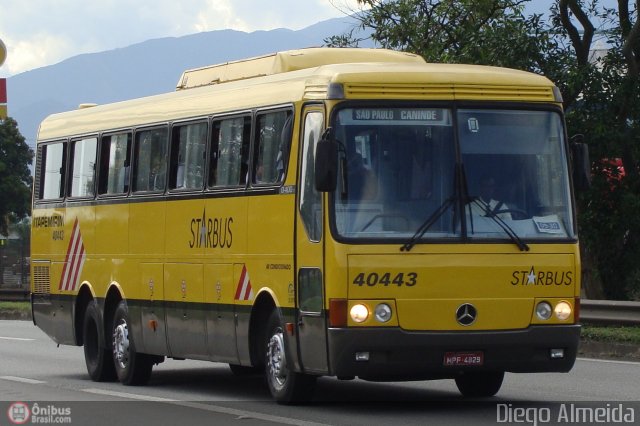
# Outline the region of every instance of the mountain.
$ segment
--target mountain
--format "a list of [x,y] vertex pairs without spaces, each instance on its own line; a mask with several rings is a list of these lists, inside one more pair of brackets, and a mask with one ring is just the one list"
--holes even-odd
[[75,109],[81,103],[108,103],[173,91],[183,71],[188,69],[286,50],[323,45],[324,38],[346,32],[357,24],[353,18],[345,17],[324,21],[300,30],[279,29],[249,33],[231,30],[211,31],[180,37],[154,39],[123,48],[97,53],[79,55],[53,65],[18,74],[7,79],[9,115],[18,121],[20,130],[30,146],[34,148],[38,125],[48,114]]

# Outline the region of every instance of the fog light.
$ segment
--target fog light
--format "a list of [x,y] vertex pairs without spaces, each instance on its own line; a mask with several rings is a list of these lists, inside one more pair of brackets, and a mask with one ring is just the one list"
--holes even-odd
[[558,319],[563,321],[568,319],[571,315],[572,309],[570,304],[564,301],[561,301],[556,305],[554,310],[555,314]]
[[563,349],[559,348],[561,349],[550,349],[550,358],[553,359],[560,359],[564,358],[564,349]]
[[537,304],[536,309],[536,316],[541,320],[546,320],[550,319],[553,310],[552,309],[551,305],[547,302],[541,302]]
[[391,319],[392,313],[392,311],[389,305],[384,303],[380,303],[382,304],[377,305],[375,309],[375,317],[377,321],[382,322],[382,323],[387,322]]
[[356,352],[355,355],[355,361],[361,362],[368,361],[370,356],[369,352]]
[[363,322],[368,318],[369,314],[368,308],[365,305],[361,304],[356,304],[351,307],[350,311],[350,315],[353,321],[357,323],[361,323]]

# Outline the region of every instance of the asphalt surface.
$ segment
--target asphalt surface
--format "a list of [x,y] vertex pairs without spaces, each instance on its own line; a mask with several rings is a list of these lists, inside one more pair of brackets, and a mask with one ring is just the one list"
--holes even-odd
[[[331,378],[320,378],[315,397],[310,404],[303,406],[280,406],[271,401],[263,379],[259,376],[235,377],[224,364],[195,361],[181,361],[169,360],[155,368],[149,385],[144,387],[126,387],[116,383],[95,383],[88,378],[84,363],[82,347],[58,346],[29,321],[0,321],[0,425],[15,424],[8,417],[10,412],[20,413],[21,406],[16,402],[24,402],[32,413],[50,412],[65,414],[69,409],[71,424],[112,425],[147,424],[158,425],[243,424],[290,424],[301,425],[324,424],[347,425],[432,424],[442,425],[517,423],[519,412],[542,416],[536,424],[566,424],[563,413],[569,415],[577,407],[609,413],[609,421],[617,412],[634,413],[634,421],[640,418],[640,363],[620,361],[595,360],[580,358],[571,372],[566,374],[507,374],[502,389],[495,398],[471,401],[461,398],[452,380],[396,383],[373,383],[356,380],[344,382]],[[54,421],[64,421],[64,414],[45,418]]]

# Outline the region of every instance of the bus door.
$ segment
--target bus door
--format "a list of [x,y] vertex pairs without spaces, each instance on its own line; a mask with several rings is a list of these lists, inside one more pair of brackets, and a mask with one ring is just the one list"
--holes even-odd
[[303,118],[304,126],[298,190],[298,210],[296,228],[296,286],[297,328],[299,358],[304,372],[313,372],[324,373],[328,372],[327,359],[326,321],[324,310],[323,249],[322,233],[323,221],[322,194],[315,190],[314,175],[314,159],[316,145],[322,134],[324,115],[323,111],[317,107],[309,107],[304,111]]

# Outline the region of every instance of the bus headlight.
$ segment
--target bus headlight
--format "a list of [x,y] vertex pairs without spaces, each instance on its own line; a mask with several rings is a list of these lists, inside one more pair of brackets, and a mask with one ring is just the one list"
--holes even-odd
[[541,320],[547,320],[551,318],[552,312],[553,310],[551,306],[548,302],[543,301],[543,302],[538,303],[536,307],[536,316]]
[[572,312],[572,310],[571,306],[568,302],[562,301],[555,305],[554,311],[556,318],[562,321],[567,320],[570,316]]
[[356,304],[351,307],[350,311],[350,315],[352,320],[357,323],[361,323],[367,320],[369,315],[369,311],[367,307],[363,304]]
[[382,323],[387,322],[391,319],[392,313],[392,311],[389,305],[385,303],[381,303],[376,306],[375,311],[374,310],[376,320]]

